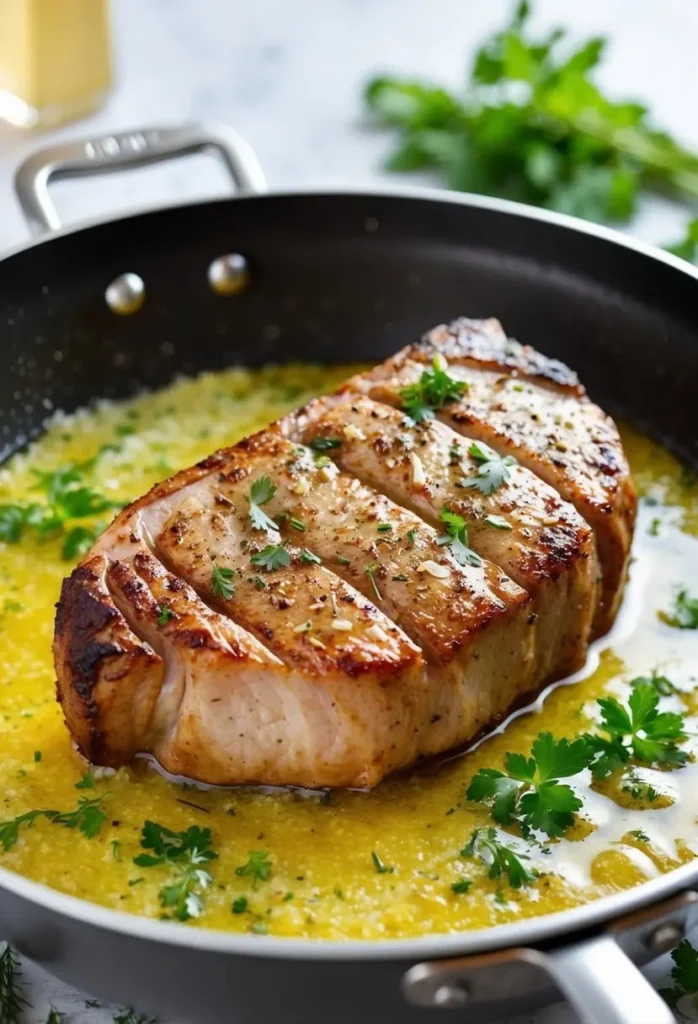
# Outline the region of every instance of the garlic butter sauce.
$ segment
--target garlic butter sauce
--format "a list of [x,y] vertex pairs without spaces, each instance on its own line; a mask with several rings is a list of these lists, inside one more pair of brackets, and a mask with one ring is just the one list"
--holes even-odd
[[[585,803],[567,837],[528,850],[518,838],[511,839],[542,875],[533,885],[516,890],[489,878],[480,862],[460,855],[474,828],[491,824],[486,807],[465,801],[466,785],[480,767],[502,767],[506,750],[526,753],[541,730],[568,737],[594,729],[599,695],[628,699],[630,679],[659,670],[678,691],[662,698],[661,709],[686,712],[687,751],[698,752],[698,630],[672,628],[658,618],[658,610],[670,610],[679,584],[698,596],[698,491],[672,457],[650,441],[625,428],[624,441],[642,498],[630,578],[621,613],[612,633],[594,645],[587,667],[569,684],[552,686],[533,708],[518,714],[472,752],[390,778],[370,793],[344,792],[320,795],[192,787],[168,780],[143,761],[114,773],[93,773],[89,790],[76,789],[88,768],[73,749],[56,702],[51,654],[54,608],[61,581],[73,565],[61,557],[61,538],[40,541],[28,531],[18,543],[0,543],[0,823],[35,809],[72,810],[81,796],[102,797],[107,820],[94,838],[42,819],[21,828],[17,842],[0,856],[1,866],[102,905],[156,918],[163,914],[158,894],[168,880],[167,868],[137,867],[142,825],[147,818],[178,831],[194,825],[210,829],[217,858],[208,865],[213,881],[202,897],[202,912],[189,924],[238,931],[332,939],[396,937],[464,930],[556,911],[638,884],[698,855],[698,759],[675,771],[627,766],[621,779],[592,784],[588,771],[570,781]],[[158,392],[52,419],[42,439],[0,468],[0,503],[41,501],[34,472],[87,461],[102,450],[85,479],[114,504],[140,496],[154,482],[257,429],[315,394],[327,391],[354,369],[288,366],[257,371],[229,370],[178,382]],[[254,886],[235,870],[247,861],[251,851],[267,851],[272,874]],[[453,882],[472,880],[468,893],[452,892]],[[232,913],[233,903],[245,896],[244,912]]]

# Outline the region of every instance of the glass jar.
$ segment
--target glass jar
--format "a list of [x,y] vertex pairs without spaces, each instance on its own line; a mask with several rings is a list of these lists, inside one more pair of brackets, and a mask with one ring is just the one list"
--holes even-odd
[[0,0],[0,119],[18,126],[33,128],[51,127],[85,115],[99,107],[106,97],[111,81],[111,64],[109,42],[108,0]]

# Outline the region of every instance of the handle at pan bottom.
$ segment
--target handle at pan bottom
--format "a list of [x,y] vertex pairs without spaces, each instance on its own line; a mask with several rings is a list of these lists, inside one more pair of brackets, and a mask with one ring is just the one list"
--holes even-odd
[[582,1024],[674,1024],[674,1015],[638,968],[674,948],[696,920],[698,905],[698,894],[689,890],[664,902],[652,905],[613,922],[608,930],[554,949],[530,947],[512,948],[479,955],[439,961],[427,961],[412,967],[402,978],[402,989],[405,999],[413,1005],[426,1008],[464,1009],[467,1019],[488,1021],[516,1012],[532,1000],[551,999],[553,985],[575,1010]]
[[669,1007],[627,956],[611,936],[602,935],[546,956],[547,969],[579,1017],[582,1024],[674,1024],[675,1019]]

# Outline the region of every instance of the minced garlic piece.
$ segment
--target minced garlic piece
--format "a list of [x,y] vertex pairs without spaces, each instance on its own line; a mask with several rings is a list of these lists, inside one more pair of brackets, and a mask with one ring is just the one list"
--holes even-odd
[[547,526],[556,525],[559,521],[558,517],[554,516],[547,516],[542,519],[543,525]]
[[325,645],[316,637],[310,636],[307,641],[313,646],[320,649],[326,649]]
[[419,456],[412,451],[409,456],[412,468],[412,480],[415,485],[420,486],[425,484],[426,480],[423,464]]
[[426,560],[417,567],[417,571],[421,572],[425,572],[438,579],[445,579],[449,577],[452,571],[446,566],[440,564],[432,560]]
[[293,628],[293,633],[303,633],[309,631],[312,627],[311,620],[306,620],[305,622],[301,623]]
[[301,478],[291,487],[292,491],[295,495],[302,496],[308,493],[311,488],[309,481],[305,478]]
[[388,637],[384,630],[377,624],[372,624],[366,631],[366,636],[377,641],[387,641]]
[[348,439],[361,441],[366,440],[366,436],[361,429],[350,423],[345,425],[343,429],[344,436]]
[[332,628],[338,631],[345,631],[347,632],[353,630],[353,623],[349,620],[346,619],[334,618],[331,623]]

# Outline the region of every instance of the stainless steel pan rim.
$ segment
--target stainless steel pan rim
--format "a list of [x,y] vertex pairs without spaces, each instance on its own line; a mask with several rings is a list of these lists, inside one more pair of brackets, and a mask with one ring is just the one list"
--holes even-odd
[[[402,993],[414,1006],[433,1007],[462,1006],[473,977],[477,1005],[497,1003],[502,972],[513,967],[523,972],[522,993],[526,993],[531,973],[554,980],[587,1024],[666,1024],[674,1018],[635,966],[672,947],[685,931],[687,917],[698,900],[698,860],[651,881],[582,906],[541,917],[468,932],[399,939],[333,941],[241,935],[144,918],[103,907],[62,893],[0,867],[0,887],[21,903],[33,904],[55,917],[130,940],[176,950],[281,962],[326,962],[326,969],[346,963],[418,964],[403,974]],[[479,195],[447,193],[423,188],[321,188],[267,192],[263,174],[249,146],[225,125],[197,125],[172,128],[143,129],[51,148],[29,158],[16,173],[17,195],[33,231],[44,236],[15,247],[4,259],[34,248],[46,239],[85,232],[115,220],[107,215],[76,226],[62,227],[47,191],[50,178],[83,176],[151,163],[202,150],[214,150],[223,158],[242,196],[258,202],[284,197],[355,196],[377,201],[392,198],[477,208],[518,220],[543,222],[582,235],[591,236],[670,268],[690,281],[698,281],[698,269],[675,256],[613,230],[558,213]],[[203,207],[209,199],[165,205],[156,211]],[[119,219],[144,216],[155,211],[151,208],[123,213]],[[379,222],[365,227],[380,236]]]
[[0,867],[0,885],[22,898],[41,904],[54,912],[110,930],[155,941],[229,954],[251,954],[261,957],[288,959],[358,960],[431,958],[478,953],[507,947],[538,944],[598,926],[698,885],[698,864],[690,863],[634,888],[567,910],[532,919],[466,932],[425,936],[420,938],[365,940],[317,940],[268,936],[256,937],[154,920],[114,910],[65,894]]

